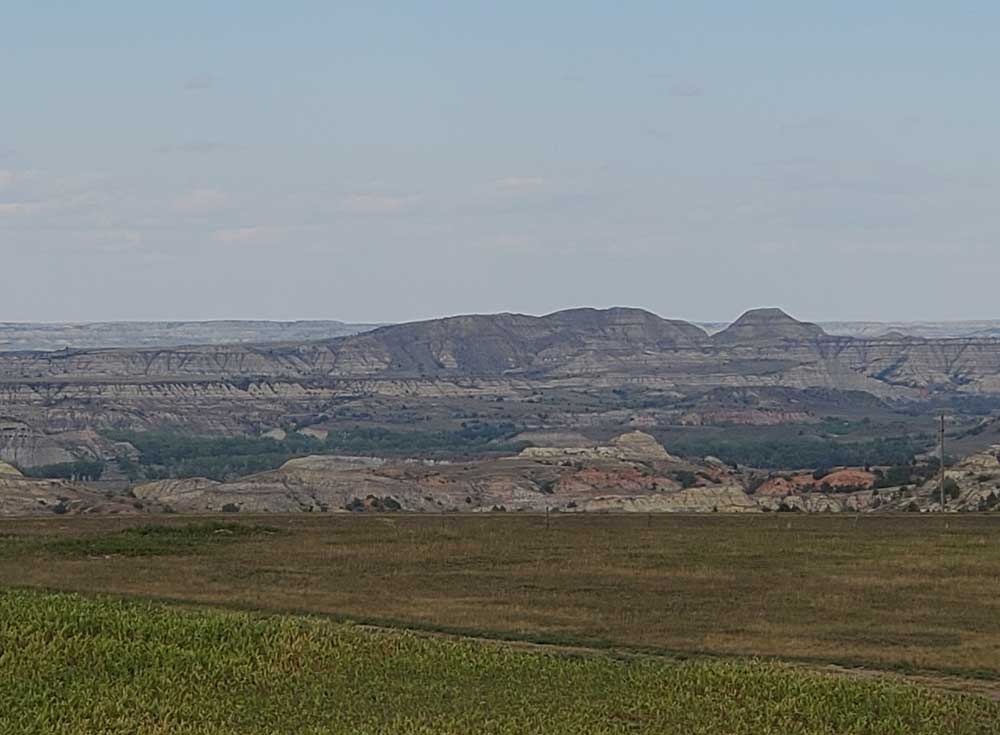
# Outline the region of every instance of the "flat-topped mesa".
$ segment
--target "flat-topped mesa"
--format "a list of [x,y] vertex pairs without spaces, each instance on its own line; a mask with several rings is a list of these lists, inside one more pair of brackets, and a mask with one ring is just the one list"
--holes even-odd
[[582,334],[638,343],[672,344],[678,346],[698,346],[706,342],[707,333],[699,327],[683,320],[666,319],[643,309],[626,307],[614,307],[606,309],[580,308],[560,311],[539,318],[553,328]]
[[610,441],[610,445],[618,450],[624,459],[643,461],[677,461],[675,457],[669,454],[663,446],[651,435],[641,431],[632,431],[615,437]]
[[828,337],[827,333],[818,325],[797,320],[778,308],[764,308],[748,311],[730,326],[712,337],[714,343],[724,345],[766,343],[785,341],[814,341]]
[[704,331],[691,323],[680,320],[665,319],[653,313],[637,308],[614,307],[609,309],[578,308],[559,311],[539,317],[510,313],[456,316],[388,326],[366,333],[355,339],[340,340],[345,343],[371,341],[394,342],[401,338],[418,341],[426,339],[475,339],[493,341],[498,339],[526,341],[541,340],[547,344],[554,339],[565,340],[580,338],[614,340],[643,343],[703,344],[707,337]]
[[381,365],[386,373],[400,375],[467,374],[474,375],[496,375],[511,371],[535,369],[571,360],[584,352],[608,353],[629,352],[638,349],[668,349],[705,346],[708,338],[704,331],[687,322],[665,319],[641,309],[619,307],[608,309],[583,308],[560,311],[540,317],[516,314],[468,315],[395,325],[331,342],[331,349],[342,355],[362,356],[367,363]]
[[652,436],[640,431],[632,431],[613,438],[605,445],[585,447],[572,446],[550,447],[536,446],[525,448],[518,456],[541,461],[563,460],[568,457],[587,460],[613,459],[620,461],[649,462],[679,462],[677,458],[668,453],[664,447]]

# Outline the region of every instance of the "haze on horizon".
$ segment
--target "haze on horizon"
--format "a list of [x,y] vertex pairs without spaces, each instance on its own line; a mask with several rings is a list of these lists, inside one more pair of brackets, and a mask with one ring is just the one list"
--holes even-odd
[[980,0],[948,5],[924,1],[811,5],[778,0],[735,7],[727,3],[508,3],[487,7],[466,3],[238,2],[139,4],[117,0],[96,5],[28,4],[6,9],[0,31],[4,100],[0,131],[0,322],[250,318],[393,322],[463,313],[505,311],[540,314],[574,306],[628,305],[691,321],[731,321],[748,308],[776,304],[801,320],[946,320],[1000,318],[993,293],[1000,273],[1000,185],[996,45],[1000,6]]

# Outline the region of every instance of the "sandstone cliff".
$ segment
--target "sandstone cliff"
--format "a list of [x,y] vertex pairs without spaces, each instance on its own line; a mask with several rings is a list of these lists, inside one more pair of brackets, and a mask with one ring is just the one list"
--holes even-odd
[[34,516],[91,513],[116,514],[133,514],[141,511],[125,498],[111,496],[58,480],[36,480],[0,473],[0,516]]

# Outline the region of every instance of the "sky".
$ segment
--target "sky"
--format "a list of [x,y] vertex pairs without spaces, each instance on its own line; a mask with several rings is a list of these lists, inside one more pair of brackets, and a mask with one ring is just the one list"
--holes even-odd
[[754,306],[780,306],[798,317],[815,320],[1000,318],[1000,139],[1000,3],[987,1],[695,2],[377,2],[236,1],[144,3],[97,0],[89,2],[5,2],[0,40],[0,321],[54,321],[245,318],[401,321],[462,313],[544,313],[573,306],[638,306],[669,317],[725,322]]

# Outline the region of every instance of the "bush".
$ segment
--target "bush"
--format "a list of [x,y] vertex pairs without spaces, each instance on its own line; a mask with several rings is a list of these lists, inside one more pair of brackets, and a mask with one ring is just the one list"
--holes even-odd
[[906,485],[912,482],[917,469],[909,464],[901,464],[890,467],[881,477],[876,472],[876,487],[881,488],[893,487]]
[[392,497],[378,497],[370,495],[363,500],[356,497],[345,505],[343,509],[353,512],[365,512],[369,510],[376,512],[397,512],[403,509],[401,504]]
[[683,489],[694,487],[697,483],[698,479],[694,472],[686,470],[680,470],[673,473],[673,479],[680,483]]

